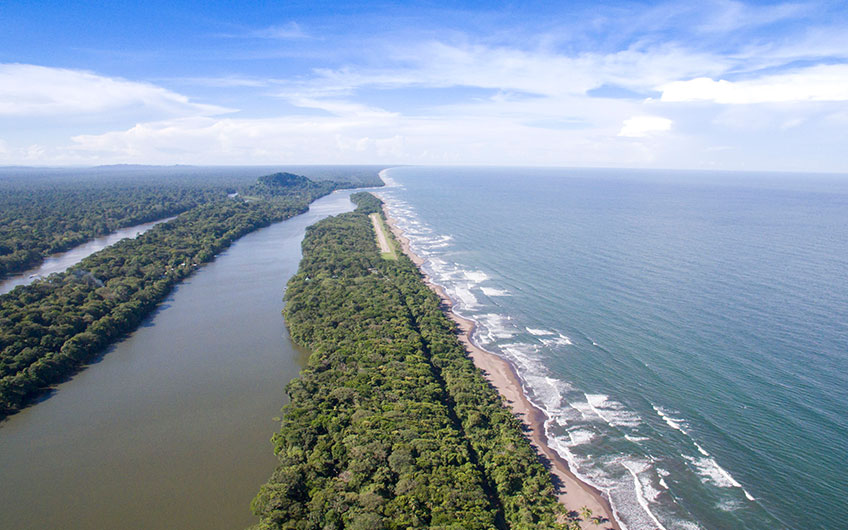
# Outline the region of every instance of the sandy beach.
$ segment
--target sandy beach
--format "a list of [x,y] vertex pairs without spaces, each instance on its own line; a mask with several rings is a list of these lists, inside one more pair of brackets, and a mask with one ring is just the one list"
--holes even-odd
[[[516,415],[522,419],[528,428],[528,437],[534,447],[549,463],[548,469],[559,481],[558,500],[570,510],[578,511],[584,506],[589,508],[594,516],[599,516],[606,520],[600,526],[591,521],[582,521],[581,526],[586,530],[602,528],[620,530],[620,526],[613,516],[613,511],[609,503],[600,491],[581,481],[571,472],[566,461],[555,451],[548,446],[544,428],[545,414],[528,400],[523,391],[520,380],[513,366],[506,360],[475,345],[471,340],[474,330],[474,322],[459,316],[451,310],[452,301],[442,287],[432,282],[422,270],[429,287],[440,296],[450,318],[457,323],[459,330],[459,337],[477,367],[481,369],[488,380],[507,401]],[[424,261],[410,249],[409,241],[398,227],[388,208],[384,204],[384,212],[389,226],[405,253],[420,269]]]

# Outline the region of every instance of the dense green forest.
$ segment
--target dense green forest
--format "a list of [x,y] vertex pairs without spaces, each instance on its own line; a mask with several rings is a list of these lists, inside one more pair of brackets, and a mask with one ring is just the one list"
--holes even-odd
[[300,269],[287,285],[285,317],[293,340],[312,350],[306,369],[286,387],[292,401],[284,408],[281,429],[272,439],[280,465],[254,500],[252,507],[261,520],[256,529],[358,529],[367,530],[423,528],[456,529],[515,529],[566,528],[577,523],[566,519],[564,508],[556,501],[550,476],[523,434],[521,424],[467,356],[435,294],[425,285],[417,268],[405,255],[394,261],[381,259],[368,213],[381,213],[381,202],[369,193],[354,194],[357,211],[321,221],[307,230]]
[[163,223],[134,239],[126,239],[88,257],[64,273],[54,275],[26,286],[20,286],[0,297],[0,418],[20,409],[34,397],[82,366],[84,362],[117,338],[134,329],[165,297],[175,284],[246,233],[305,211],[311,201],[337,188],[340,184],[330,181],[314,182],[306,178],[280,173],[267,181],[264,193],[248,201],[239,198],[205,199],[201,204],[186,211],[173,220]]
[[226,197],[225,189],[196,186],[161,186],[114,184],[100,187],[64,186],[44,189],[28,187],[0,187],[0,276],[25,270],[37,265],[50,254],[67,250],[95,237],[105,235],[118,229],[175,215],[208,201]]
[[[260,196],[297,193],[292,187],[268,186],[256,181],[257,177],[268,179],[271,171],[265,168],[247,168],[115,166],[80,169],[54,168],[0,168],[0,278],[35,267],[51,254],[64,251],[96,237],[104,235],[121,228],[173,216],[207,202],[224,198],[229,193],[236,191]],[[377,167],[304,166],[302,174],[314,181],[337,181],[342,187],[381,186]]]

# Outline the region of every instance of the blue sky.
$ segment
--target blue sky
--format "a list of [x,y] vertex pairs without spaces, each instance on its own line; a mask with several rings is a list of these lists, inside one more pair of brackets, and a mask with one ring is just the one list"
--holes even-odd
[[0,165],[84,165],[118,163],[191,164],[357,163],[549,165],[848,172],[848,9],[843,2],[495,2],[355,2],[172,2],[4,2],[0,10]]

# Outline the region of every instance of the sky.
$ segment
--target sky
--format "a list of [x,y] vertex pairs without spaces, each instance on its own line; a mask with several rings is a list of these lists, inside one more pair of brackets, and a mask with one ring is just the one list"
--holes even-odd
[[710,0],[671,2],[330,2],[318,1],[256,2],[124,1],[98,2],[11,0],[0,4],[0,165],[201,164],[406,164],[601,167],[848,172],[848,4],[843,1],[749,2]]

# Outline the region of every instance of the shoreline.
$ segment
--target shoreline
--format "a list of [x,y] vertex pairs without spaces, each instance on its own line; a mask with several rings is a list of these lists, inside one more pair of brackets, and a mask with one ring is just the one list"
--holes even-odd
[[585,506],[589,508],[594,516],[600,516],[607,520],[599,526],[590,521],[582,521],[581,528],[587,530],[600,528],[623,530],[614,516],[612,506],[600,490],[582,481],[571,471],[567,461],[549,446],[544,426],[547,416],[526,397],[518,374],[513,365],[505,359],[474,344],[471,339],[476,325],[474,321],[464,318],[453,311],[453,303],[443,287],[433,282],[421,267],[424,261],[412,251],[409,240],[391,216],[388,207],[384,202],[383,211],[390,229],[401,245],[403,251],[419,269],[426,284],[441,298],[447,316],[458,325],[458,336],[475,365],[483,372],[484,376],[505,399],[513,411],[526,425],[528,439],[538,454],[547,460],[546,467],[558,483],[556,497],[569,510],[578,511]]

